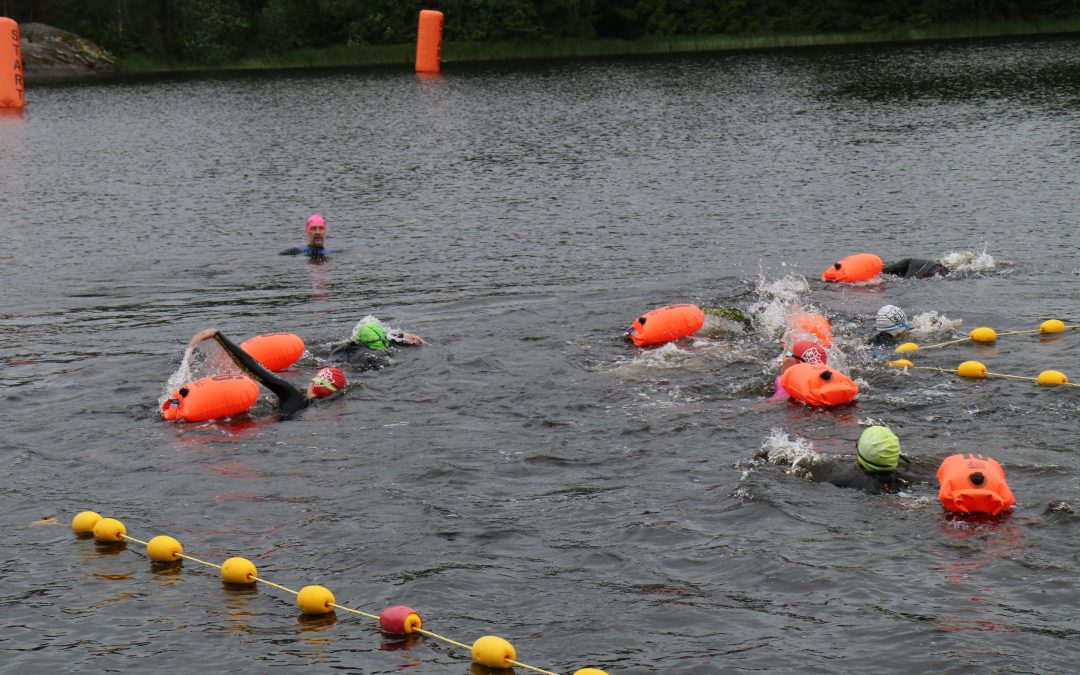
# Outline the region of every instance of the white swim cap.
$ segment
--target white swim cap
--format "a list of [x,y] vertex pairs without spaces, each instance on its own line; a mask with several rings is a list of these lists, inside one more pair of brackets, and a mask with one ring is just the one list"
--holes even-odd
[[875,323],[877,330],[888,333],[895,336],[906,330],[910,330],[911,326],[903,310],[896,306],[892,305],[885,305],[878,310]]

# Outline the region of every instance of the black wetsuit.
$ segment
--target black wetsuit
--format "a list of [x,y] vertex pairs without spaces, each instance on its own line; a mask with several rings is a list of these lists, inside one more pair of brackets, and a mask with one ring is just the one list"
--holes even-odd
[[838,460],[824,462],[811,466],[810,471],[814,480],[820,482],[827,482],[839,487],[859,489],[871,493],[894,493],[906,490],[910,487],[911,481],[895,471],[873,472],[868,472],[854,461],[845,461]]
[[889,333],[882,331],[872,337],[869,342],[870,346],[883,347],[894,347],[899,345],[900,343],[899,339]]
[[949,272],[948,268],[935,261],[915,258],[908,258],[883,266],[882,273],[908,278],[922,279],[937,275],[946,276]]
[[[350,341],[330,351],[328,359],[348,363],[352,368],[364,371],[381,369],[393,363],[392,356],[393,352],[391,348],[383,349],[375,349],[354,341]],[[402,335],[394,335],[388,333],[386,337],[388,342],[395,344],[408,345],[404,340]]]
[[270,372],[259,363],[250,355],[219,332],[214,334],[214,339],[226,352],[234,363],[255,381],[264,386],[277,396],[279,400],[279,415],[288,416],[308,406],[309,400],[303,392],[284,379]]

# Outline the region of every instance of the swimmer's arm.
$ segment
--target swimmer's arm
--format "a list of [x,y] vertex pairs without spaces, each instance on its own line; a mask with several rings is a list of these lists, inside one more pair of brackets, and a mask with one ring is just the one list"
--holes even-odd
[[267,370],[250,355],[222,334],[216,329],[210,329],[206,332],[223,348],[233,362],[249,376],[267,388],[279,398],[279,407],[282,414],[289,415],[306,406],[307,400],[303,393],[287,381],[275,375]]
[[415,345],[428,345],[428,343],[421,337],[413,333],[398,331],[393,332],[395,333],[388,333],[387,337],[389,341],[396,344]]

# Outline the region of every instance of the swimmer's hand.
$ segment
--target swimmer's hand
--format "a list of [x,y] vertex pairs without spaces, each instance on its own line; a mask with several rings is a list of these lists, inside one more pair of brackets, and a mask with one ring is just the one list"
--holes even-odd
[[220,332],[218,328],[208,328],[196,334],[189,342],[189,347],[193,347],[200,342],[207,339],[212,338]]
[[404,333],[401,339],[404,344],[415,345],[428,345],[428,343],[421,337],[415,334],[411,333]]

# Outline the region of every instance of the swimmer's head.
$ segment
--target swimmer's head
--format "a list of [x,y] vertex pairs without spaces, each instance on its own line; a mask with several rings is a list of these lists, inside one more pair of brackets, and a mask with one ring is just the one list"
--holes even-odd
[[383,327],[378,322],[372,321],[362,325],[356,332],[353,337],[353,341],[362,344],[371,349],[378,350],[384,350],[388,349],[390,344]]
[[898,438],[889,428],[882,426],[871,426],[863,431],[857,443],[857,463],[866,470],[872,472],[891,471],[896,469],[900,456],[900,443]]
[[306,225],[306,231],[309,246],[316,247],[321,247],[324,245],[327,230],[325,222],[322,216],[318,214],[313,214],[308,219]]
[[879,309],[876,316],[875,325],[878,331],[887,333],[894,336],[899,336],[909,331],[912,327],[907,318],[903,310],[896,306],[892,305],[885,305]]
[[335,367],[328,367],[323,368],[316,372],[310,383],[309,390],[311,397],[316,398],[324,398],[344,389],[346,385],[346,380],[345,376],[341,370]]
[[827,355],[823,347],[814,341],[808,340],[803,340],[795,343],[789,353],[789,355],[799,362],[806,363],[817,363],[823,365],[827,363]]

